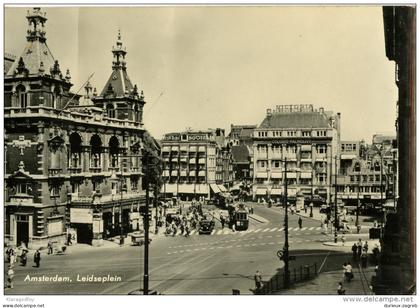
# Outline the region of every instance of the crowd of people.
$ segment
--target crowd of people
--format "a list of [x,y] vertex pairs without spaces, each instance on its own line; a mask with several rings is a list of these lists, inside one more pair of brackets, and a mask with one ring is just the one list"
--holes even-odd
[[[7,283],[4,287],[13,288],[14,286],[13,281],[15,273],[14,269],[19,259],[20,265],[24,267],[27,265],[28,255],[29,251],[23,241],[20,246],[16,248],[10,246],[5,250],[6,256],[6,260],[8,264],[7,277]],[[33,260],[35,264],[33,267],[40,268],[41,254],[38,248],[34,253]]]

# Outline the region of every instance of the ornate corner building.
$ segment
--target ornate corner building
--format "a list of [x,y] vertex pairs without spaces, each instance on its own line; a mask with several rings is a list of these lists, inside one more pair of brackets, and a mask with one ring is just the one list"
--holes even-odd
[[4,64],[9,66],[4,78],[5,160],[5,241],[12,245],[19,245],[23,242],[30,247],[44,246],[49,241],[63,241],[69,233],[78,242],[99,245],[103,239],[138,229],[140,225],[139,207],[145,203],[145,196],[142,186],[142,153],[144,146],[145,129],[142,120],[142,111],[145,103],[143,94],[129,79],[125,60],[126,52],[119,32],[116,45],[113,49],[112,74],[100,94],[87,82],[84,96],[71,92],[72,84],[69,70],[63,73],[58,61],[53,56],[46,42],[46,14],[37,8],[27,14],[28,26],[26,45],[21,55],[11,62]]

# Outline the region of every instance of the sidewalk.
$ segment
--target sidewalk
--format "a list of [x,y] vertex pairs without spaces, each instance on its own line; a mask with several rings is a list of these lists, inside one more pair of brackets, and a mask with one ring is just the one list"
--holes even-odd
[[371,277],[375,275],[375,266],[371,266],[365,269],[353,267],[354,278],[349,283],[343,279],[343,271],[341,270],[321,273],[315,278],[313,280],[296,284],[289,289],[284,289],[274,294],[281,295],[337,295],[338,282],[341,281],[346,292],[345,295],[371,295],[373,294],[370,288]]
[[[325,219],[326,215],[327,214],[321,213],[320,212],[320,208],[318,207],[313,207],[313,212],[312,210],[313,217],[310,217],[310,209],[308,206],[307,213],[303,209],[299,212],[295,212],[294,216],[295,215],[296,215],[314,220],[321,222],[321,219]],[[347,224],[350,229],[351,234],[352,233],[356,232],[357,228],[355,225],[354,215],[347,214],[348,222]],[[371,222],[367,222],[363,221],[368,217],[363,216],[359,216],[359,219],[362,230],[361,231],[364,229],[369,229],[373,227],[373,223]]]

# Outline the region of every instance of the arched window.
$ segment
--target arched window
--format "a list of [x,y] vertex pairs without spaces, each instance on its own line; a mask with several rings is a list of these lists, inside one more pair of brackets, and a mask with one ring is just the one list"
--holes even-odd
[[59,105],[61,97],[61,92],[59,87],[57,85],[54,89],[53,94],[53,103],[52,107],[55,109],[59,109],[60,107]]
[[19,85],[16,89],[17,94],[18,98],[19,106],[21,109],[26,109],[27,107],[27,96],[26,89],[23,85]]
[[93,135],[90,142],[91,148],[91,167],[96,168],[102,167],[101,166],[101,151],[102,143],[99,136],[97,135]]
[[381,171],[381,167],[379,162],[377,160],[374,165],[374,171],[378,171],[377,172]]
[[76,133],[72,133],[70,136],[69,141],[70,142],[69,165],[70,168],[80,168],[81,166],[81,143],[82,143],[80,135]]
[[107,114],[108,117],[111,118],[115,118],[115,109],[113,105],[114,104],[107,104],[106,108]]
[[137,104],[135,104],[134,109],[134,118],[135,122],[141,122],[141,119],[139,107]]
[[110,164],[110,166],[114,168],[118,167],[119,163],[118,162],[119,141],[118,141],[117,137],[113,136],[110,139],[109,146]]

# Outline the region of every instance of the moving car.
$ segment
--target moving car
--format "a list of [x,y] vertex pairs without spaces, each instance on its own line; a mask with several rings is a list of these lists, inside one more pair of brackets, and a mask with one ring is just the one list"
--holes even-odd
[[213,231],[215,224],[213,220],[203,219],[199,222],[199,234],[211,234],[212,230]]

